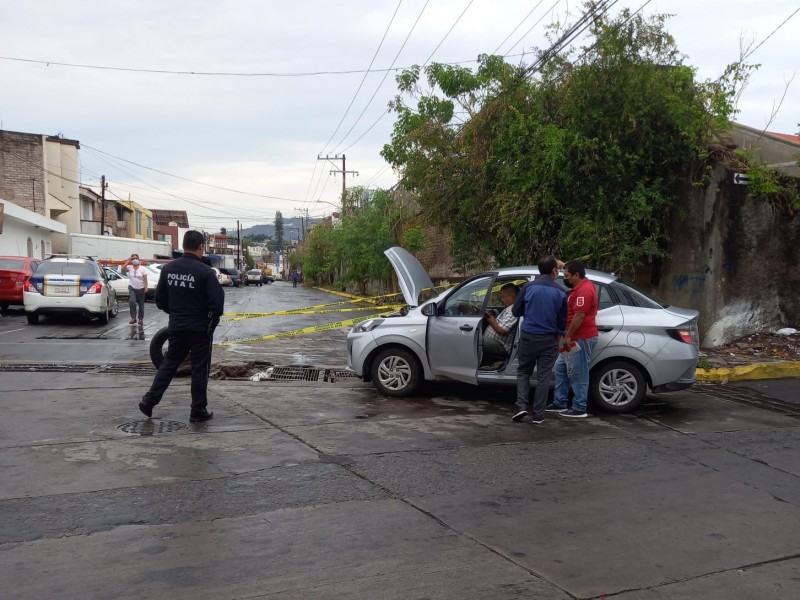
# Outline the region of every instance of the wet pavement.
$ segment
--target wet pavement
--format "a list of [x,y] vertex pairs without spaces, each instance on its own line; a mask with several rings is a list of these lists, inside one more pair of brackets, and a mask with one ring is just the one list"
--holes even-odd
[[[685,392],[649,396],[634,415],[597,414],[577,422],[549,415],[544,424],[512,423],[514,389],[451,384],[429,384],[413,399],[383,398],[368,384],[344,377],[333,382],[217,380],[210,383],[210,406],[216,417],[206,424],[189,424],[189,381],[177,378],[149,421],[135,407],[150,381],[144,343],[160,325],[155,315],[144,328],[145,340],[121,338],[128,326],[78,330],[73,322],[44,322],[32,340],[25,325],[3,322],[0,351],[19,360],[62,357],[76,368],[85,360],[98,365],[82,372],[0,371],[0,473],[0,575],[5,595],[16,599],[237,598],[623,598],[795,599],[800,594],[800,410],[796,410],[800,379],[698,385]],[[225,365],[255,371],[269,364],[343,368],[346,328],[302,336],[214,348],[214,368],[225,376]],[[237,306],[250,311],[266,305],[296,307],[337,299],[312,290],[267,286],[234,291]],[[225,325],[221,337],[307,325],[295,316],[282,322],[256,319]],[[314,322],[331,322],[340,316],[311,315]]]
[[[352,379],[338,383],[213,381],[209,387],[214,420],[201,425],[188,424],[189,382],[177,379],[149,423],[135,407],[150,378],[89,373],[4,373],[0,376],[4,420],[0,421],[0,577],[13,598],[597,598],[616,594],[621,598],[797,598],[800,591],[800,418],[692,391],[650,397],[636,415],[599,415],[577,422],[551,417],[539,426],[512,423],[513,389],[434,384],[412,399],[382,399],[371,386]],[[275,349],[291,354],[293,341],[276,340]]]

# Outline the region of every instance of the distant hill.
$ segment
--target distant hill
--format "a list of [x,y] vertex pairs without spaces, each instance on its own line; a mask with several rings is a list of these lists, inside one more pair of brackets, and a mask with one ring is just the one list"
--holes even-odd
[[[302,225],[300,217],[284,217],[283,225],[284,233],[284,239],[297,239],[300,230]],[[261,234],[270,237],[274,237],[274,224],[263,224],[241,229],[241,233],[242,237]],[[311,224],[319,223],[322,219],[311,219]],[[231,234],[235,235],[236,229],[234,228],[227,230],[231,236]],[[306,231],[310,225],[306,224]]]

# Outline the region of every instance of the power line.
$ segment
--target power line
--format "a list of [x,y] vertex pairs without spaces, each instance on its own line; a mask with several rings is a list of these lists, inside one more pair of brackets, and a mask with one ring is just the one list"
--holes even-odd
[[329,139],[318,153],[322,154],[335,136],[347,116],[366,80],[382,46],[399,10],[403,0],[399,1],[378,46],[362,79],[343,115]]
[[[351,132],[355,126],[361,119],[372,102],[388,76],[389,71],[387,70],[370,98],[364,108],[351,127],[332,151],[335,151],[344,141]],[[426,1],[416,19],[410,30],[399,49],[394,58],[391,66],[393,66],[399,57],[405,46],[416,28],[428,5],[431,0],[426,0]]]
[[423,67],[428,64],[428,63],[444,42],[450,34],[473,3],[474,0],[470,0],[467,5],[454,22],[450,28],[434,49],[423,64]]
[[81,145],[88,149],[138,167],[142,168],[184,181],[212,188],[239,194],[262,198],[292,202],[302,202],[301,200],[254,193],[215,185],[191,179],[157,169],[120,157],[114,155],[92,147],[86,144]]
[[492,55],[496,55],[500,49],[508,40],[522,25],[533,13],[542,3],[545,0],[540,0],[531,10],[517,25],[506,37],[497,47],[492,53]]

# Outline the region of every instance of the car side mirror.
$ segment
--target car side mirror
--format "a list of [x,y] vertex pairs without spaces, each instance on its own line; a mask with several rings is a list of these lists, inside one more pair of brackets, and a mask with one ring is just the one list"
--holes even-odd
[[432,302],[422,307],[421,313],[426,316],[436,316],[437,312],[437,308],[436,304]]

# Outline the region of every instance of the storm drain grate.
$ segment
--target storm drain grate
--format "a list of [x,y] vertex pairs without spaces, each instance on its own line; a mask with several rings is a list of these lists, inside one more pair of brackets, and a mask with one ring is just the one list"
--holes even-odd
[[74,373],[115,374],[124,374],[153,376],[156,371],[152,365],[147,363],[123,364],[99,364],[77,363],[70,364],[54,363],[0,363],[0,371],[9,372],[41,372]]
[[325,372],[325,376],[324,381],[334,383],[337,381],[344,379],[361,379],[354,373],[346,370],[328,369]]
[[270,374],[269,379],[276,381],[310,381],[314,382],[323,380],[324,371],[321,369],[302,367],[283,366],[285,367],[273,367]]
[[187,424],[182,422],[175,421],[153,420],[148,420],[144,421],[139,421],[128,423],[118,426],[117,429],[127,434],[134,435],[146,436],[175,433],[187,428]]

